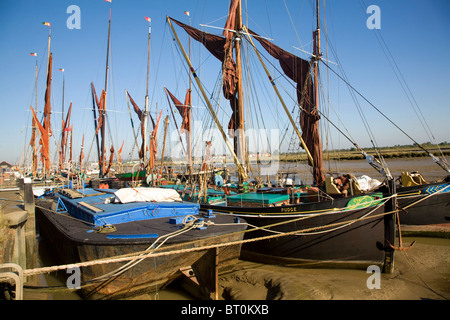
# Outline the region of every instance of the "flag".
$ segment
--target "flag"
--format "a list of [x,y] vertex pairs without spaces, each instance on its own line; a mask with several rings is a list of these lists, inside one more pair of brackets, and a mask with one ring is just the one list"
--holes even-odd
[[64,72],[64,70],[65,69],[61,68],[58,70]]
[[151,22],[151,18],[150,18],[146,16],[145,18],[150,24]]
[[190,12],[188,11],[184,11],[184,15],[185,14],[188,16],[190,16]]
[[42,22],[42,24],[46,25],[44,26],[49,26],[50,28],[51,24],[48,22]]
[[111,3],[111,0],[104,0],[106,1],[110,3]]
[[31,56],[37,56],[37,53],[30,53]]

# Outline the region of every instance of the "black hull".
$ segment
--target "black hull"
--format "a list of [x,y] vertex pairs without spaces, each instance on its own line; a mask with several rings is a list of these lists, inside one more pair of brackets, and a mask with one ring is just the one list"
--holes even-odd
[[[243,245],[241,258],[243,259],[272,264],[311,267],[344,268],[366,268],[370,265],[377,265],[383,267],[387,258],[392,252],[387,242],[394,243],[394,222],[392,214],[384,215],[382,213],[390,211],[384,205],[352,210],[332,210],[345,208],[348,198],[343,198],[330,201],[275,207],[258,208],[254,207],[234,207],[202,206],[217,211],[227,212],[244,217],[249,224],[259,227],[297,219],[297,221],[271,227],[270,230],[282,233],[298,231],[300,233],[279,237],[270,231],[260,230],[246,233],[245,239],[252,239],[274,235],[275,238],[247,243]],[[377,218],[369,218],[377,215]],[[304,218],[298,220],[299,216]]]
[[[430,196],[430,192],[437,191],[441,188],[445,188],[449,183],[431,184],[408,187],[397,188],[398,198],[398,203],[400,211],[400,223],[407,225],[424,225],[435,224],[450,223],[450,187],[449,187],[441,192],[435,193]],[[401,209],[406,208],[405,211]]]
[[[198,277],[200,285],[208,290],[212,290],[211,278],[214,272],[215,250],[209,249],[148,258],[121,274],[101,282],[91,282],[96,278],[116,270],[129,261],[81,267],[81,281],[82,287],[78,292],[84,299],[112,299],[125,298],[144,293],[154,292],[168,285],[180,275],[180,268],[190,267],[194,270],[208,270]],[[39,224],[40,234],[48,240],[62,264],[68,264],[84,262],[138,252],[148,249],[155,239],[106,239],[106,234],[92,232],[92,227],[78,220],[68,219],[67,217],[55,214],[42,207],[50,207],[51,202],[37,204],[36,215]],[[205,230],[193,230],[167,241],[159,252],[171,250],[180,250],[233,241],[242,240],[243,234],[230,234],[231,232],[242,231],[246,229],[246,224],[242,223],[231,226],[210,226]],[[166,222],[155,226],[155,219],[151,222],[147,221],[119,224],[115,234],[124,234],[156,231],[161,235],[170,225]],[[240,256],[241,244],[219,248],[219,271],[223,271],[234,264]],[[213,219],[216,224],[227,223],[232,223],[234,219],[228,216],[223,217],[219,216]]]

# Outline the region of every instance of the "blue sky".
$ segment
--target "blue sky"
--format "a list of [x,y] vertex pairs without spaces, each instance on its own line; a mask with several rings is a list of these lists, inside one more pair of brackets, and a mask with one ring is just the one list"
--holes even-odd
[[[112,9],[111,59],[108,95],[109,122],[116,151],[125,140],[123,158],[127,158],[133,143],[125,90],[129,91],[140,107],[144,107],[146,76],[148,22],[143,18],[148,15],[152,20],[152,33],[149,95],[152,110],[163,110],[163,118],[170,112],[163,89],[165,85],[183,102],[187,83],[185,69],[171,40],[171,33],[165,21],[166,14],[187,23],[189,18],[182,12],[190,10],[191,24],[199,29],[201,24],[223,27],[230,2],[213,0],[168,0],[164,1],[112,0],[112,4],[103,0],[1,0],[0,5],[0,109],[3,120],[0,129],[0,161],[19,162],[30,139],[31,116],[29,106],[34,106],[35,64],[37,59],[28,54],[37,51],[38,71],[38,110],[43,110],[44,101],[48,28],[41,23],[46,20],[52,24],[53,81],[52,92],[53,123],[56,136],[60,126],[62,98],[62,73],[57,69],[65,68],[65,111],[73,101],[72,120],[74,127],[74,156],[78,158],[83,132],[85,136],[85,148],[89,149],[93,140],[90,83],[100,92],[104,85],[107,33],[109,9]],[[382,36],[428,124],[437,142],[450,141],[450,59],[450,3],[446,0],[372,0],[328,0],[325,7],[328,35],[342,67],[351,84],[419,143],[430,141],[377,40],[376,33]],[[248,22],[251,29],[274,40],[277,45],[306,59],[308,55],[293,48],[300,47],[311,52],[311,34],[314,26],[311,0],[247,0]],[[371,147],[370,140],[344,83],[333,83],[336,79],[331,73],[329,87],[326,81],[326,68],[322,68],[321,75],[325,90],[329,88],[329,95],[333,107],[329,116],[335,122],[334,109],[338,114],[352,136],[361,147]],[[360,99],[361,107],[379,146],[413,143]],[[200,77],[210,93],[213,89],[220,66],[214,59],[207,59],[205,51],[193,44],[192,55]],[[365,12],[368,5],[378,5],[381,13],[381,30],[369,30],[365,21],[371,16]],[[80,29],[69,29],[66,24],[72,13],[65,12],[71,4],[80,7]],[[329,148],[351,147],[345,139],[332,131]],[[193,104],[199,106],[193,113],[202,122],[206,111],[194,88]],[[275,117],[287,122],[283,114],[272,110],[262,117],[270,128]],[[178,27],[180,37],[187,45],[187,38]],[[210,33],[221,33],[218,29],[207,28]],[[89,160],[96,160],[93,147]],[[331,61],[337,61],[328,47]],[[326,54],[326,47],[323,41],[321,50]],[[137,116],[133,114],[133,119],[137,128]],[[55,149],[55,140],[52,140],[52,153]],[[170,130],[175,131],[171,118]],[[332,69],[339,70],[337,66],[331,64]],[[224,127],[228,120],[224,114]]]

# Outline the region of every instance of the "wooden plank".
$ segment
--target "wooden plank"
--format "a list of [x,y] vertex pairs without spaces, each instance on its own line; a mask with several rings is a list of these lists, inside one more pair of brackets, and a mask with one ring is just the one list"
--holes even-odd
[[94,206],[85,202],[82,201],[78,203],[80,205],[96,213],[99,212],[105,211],[104,210]]

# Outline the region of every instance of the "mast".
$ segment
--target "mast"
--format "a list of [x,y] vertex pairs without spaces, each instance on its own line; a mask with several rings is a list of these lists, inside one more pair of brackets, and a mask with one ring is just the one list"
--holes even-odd
[[314,44],[313,53],[313,64],[314,86],[314,105],[310,112],[309,117],[316,116],[317,125],[314,125],[315,128],[311,128],[314,132],[314,149],[313,163],[310,164],[313,168],[313,173],[314,179],[318,186],[321,186],[324,182],[324,176],[322,168],[323,163],[322,156],[322,148],[319,129],[318,127],[319,123],[320,116],[319,107],[319,62],[321,59],[322,53],[321,53],[320,30],[320,21],[319,4],[319,0],[316,0],[316,24],[317,28],[313,33]]
[[[192,90],[192,84],[191,71],[189,71],[189,88],[188,97],[189,95],[188,104],[188,117],[189,127],[186,133],[186,140],[188,152],[189,162],[189,176],[192,177],[192,151],[191,124],[192,100],[191,96]],[[191,60],[191,37],[189,34],[189,60]],[[187,14],[189,18],[189,26],[191,26],[190,12],[187,13]]]
[[318,75],[319,71],[318,66],[320,59],[321,61],[321,56],[320,45],[321,47],[320,38],[320,27],[319,4],[319,0],[316,0],[316,23],[317,27],[315,32],[313,32],[314,44],[314,82],[315,104],[316,109],[319,110],[319,94]]
[[148,111],[149,103],[148,105],[149,99],[148,95],[149,81],[149,73],[150,59],[151,37],[151,20],[150,18],[146,18],[149,23],[148,36],[148,47],[147,68],[147,73],[146,86],[145,107],[143,119],[144,125],[143,143],[144,147],[143,154],[143,159],[142,159],[145,164],[146,160],[146,156],[147,150],[146,152],[147,144],[147,126],[148,120],[147,122],[148,115],[149,109]]
[[[235,144],[235,153],[238,155],[240,163],[245,164],[246,162],[246,158],[245,131],[244,126],[245,122],[244,118],[243,95],[242,67],[241,52],[241,39],[239,33],[242,28],[242,5],[241,0],[239,0],[238,3],[236,15],[235,31],[236,31],[235,41],[236,59],[237,82],[238,96],[238,123],[237,132],[238,136],[234,138]],[[239,182],[241,183],[247,178],[240,174],[239,177]],[[244,169],[247,167],[244,165]]]
[[164,157],[165,151],[166,141],[167,129],[169,122],[169,115],[167,115],[165,119],[164,126],[164,133],[163,148],[161,158],[161,167],[160,172],[162,175],[164,161]]
[[[51,81],[51,61],[52,56],[50,52],[51,52],[51,23],[47,22],[43,22],[44,25],[49,27],[48,43],[48,47],[47,54],[48,52],[47,61],[47,87],[45,95],[45,101],[44,114],[46,114],[48,108],[50,109],[50,90],[48,86]],[[47,119],[47,115],[45,115],[44,124],[44,128],[46,131],[47,140],[44,142],[45,148],[44,146],[46,156],[43,157],[43,174],[46,179],[48,172],[46,172],[50,170],[50,156],[49,143],[48,141],[50,133],[50,123],[49,119],[51,110],[48,110],[48,121]],[[47,98],[47,92],[49,96]]]
[[109,13],[108,33],[107,48],[106,63],[105,80],[105,84],[104,89],[105,93],[104,98],[104,106],[101,112],[102,121],[101,132],[101,151],[100,149],[101,158],[99,162],[99,176],[101,179],[104,175],[104,164],[105,156],[105,140],[106,129],[105,131],[106,123],[106,112],[107,90],[108,79],[109,67],[109,54],[110,42],[111,20],[111,10],[110,8]]
[[[32,147],[32,166],[31,170],[32,172],[32,176],[35,177],[37,169],[37,165],[36,142],[36,125],[37,127],[33,117],[32,124],[32,138],[30,143]],[[36,56],[35,69],[35,112],[37,115],[37,84],[38,68],[37,53],[33,53],[32,55]]]
[[63,79],[62,98],[62,113],[61,117],[62,129],[61,136],[60,155],[60,171],[62,170],[64,162],[65,154],[64,143],[65,145],[64,138],[65,134],[64,133],[64,125],[65,127],[64,118],[64,103],[65,83],[65,76],[64,69],[59,69],[63,74]]

